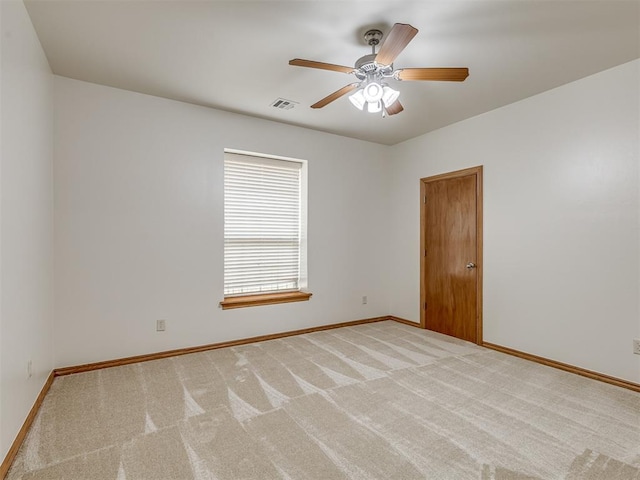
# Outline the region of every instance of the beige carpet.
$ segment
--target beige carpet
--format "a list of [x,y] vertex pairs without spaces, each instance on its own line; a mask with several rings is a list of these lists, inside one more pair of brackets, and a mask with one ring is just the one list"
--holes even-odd
[[390,321],[386,321],[57,378],[8,476],[8,480],[75,479],[89,480],[238,479],[450,479],[454,480],[595,479],[613,480],[640,479],[640,394],[532,363],[457,340]]

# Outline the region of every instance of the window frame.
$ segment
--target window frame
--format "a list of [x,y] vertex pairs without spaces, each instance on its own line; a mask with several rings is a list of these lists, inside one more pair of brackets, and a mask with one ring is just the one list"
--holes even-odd
[[[308,301],[312,295],[307,289],[308,282],[307,263],[307,195],[308,164],[306,160],[231,149],[224,149],[223,176],[223,192],[226,192],[225,165],[228,154],[262,159],[292,162],[300,164],[300,217],[299,222],[300,232],[298,289],[274,291],[265,291],[235,294],[223,294],[224,298],[220,303],[222,310],[273,304]],[[226,203],[223,201],[223,220],[226,215]],[[223,259],[223,272],[226,272],[226,263]]]

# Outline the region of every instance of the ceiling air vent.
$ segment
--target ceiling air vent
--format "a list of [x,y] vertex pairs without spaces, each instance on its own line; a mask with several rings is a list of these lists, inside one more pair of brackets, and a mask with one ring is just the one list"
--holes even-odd
[[272,102],[271,106],[278,109],[287,110],[294,108],[299,102],[294,102],[296,101],[288,100],[283,98],[279,98]]

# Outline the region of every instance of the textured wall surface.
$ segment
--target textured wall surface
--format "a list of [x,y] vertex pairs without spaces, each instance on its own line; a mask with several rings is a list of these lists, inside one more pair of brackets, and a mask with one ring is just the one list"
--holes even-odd
[[[55,138],[56,366],[62,366],[216,342],[388,314],[387,263],[388,227],[387,162],[384,148],[374,144],[64,78],[55,77]],[[313,297],[307,302],[221,311],[218,306],[223,297],[223,152],[227,148],[308,160],[308,285]],[[155,332],[156,319],[167,319],[167,332]],[[362,295],[368,295],[368,304],[362,305]]]
[[640,61],[634,61],[398,145],[393,150],[394,162],[391,174],[391,313],[417,322],[419,318],[419,178],[484,164],[484,340],[639,383],[640,379],[640,358],[632,353],[632,339],[640,334],[640,317],[638,309],[639,263],[639,108]]
[[[53,77],[22,1],[0,1],[2,46],[1,59],[1,94],[0,222],[0,457],[4,457],[53,366],[53,206]],[[32,361],[32,377],[27,379],[27,364]]]

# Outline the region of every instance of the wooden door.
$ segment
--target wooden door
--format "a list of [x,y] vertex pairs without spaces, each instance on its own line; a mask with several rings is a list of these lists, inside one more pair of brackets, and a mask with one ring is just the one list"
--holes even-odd
[[421,323],[424,328],[480,344],[482,340],[481,312],[482,294],[481,286],[482,244],[482,166],[427,178],[421,180],[421,296],[422,306]]

